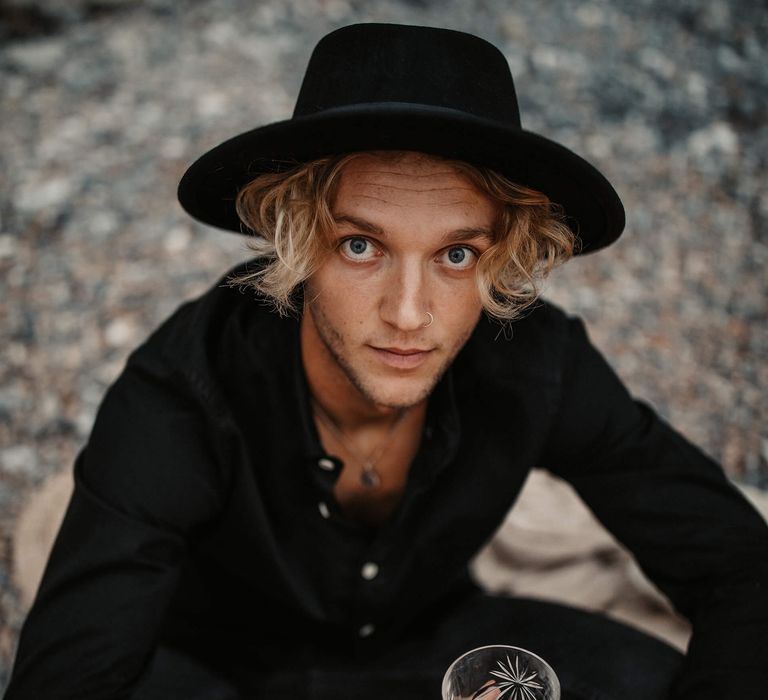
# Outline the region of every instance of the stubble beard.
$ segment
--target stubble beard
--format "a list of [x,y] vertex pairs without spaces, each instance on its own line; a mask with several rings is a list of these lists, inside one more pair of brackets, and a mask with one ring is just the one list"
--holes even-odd
[[349,381],[360,393],[366,400],[378,406],[393,409],[407,409],[417,405],[429,397],[437,384],[448,369],[452,362],[471,334],[471,330],[466,335],[456,349],[446,360],[439,369],[429,380],[426,386],[415,397],[411,397],[406,401],[398,401],[382,400],[354,367],[344,352],[344,343],[343,336],[324,316],[317,306],[309,305],[309,311],[312,315],[315,328],[321,341],[332,359]]

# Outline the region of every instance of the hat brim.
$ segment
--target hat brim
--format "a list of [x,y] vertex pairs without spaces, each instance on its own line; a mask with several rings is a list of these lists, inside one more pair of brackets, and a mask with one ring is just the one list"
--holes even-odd
[[424,152],[489,167],[519,184],[541,191],[564,208],[568,224],[581,241],[579,253],[590,253],[605,247],[617,239],[625,226],[624,209],[617,193],[604,176],[591,164],[562,145],[529,131],[509,128],[496,122],[473,117],[457,110],[397,103],[378,103],[368,105],[337,108],[266,125],[233,137],[209,151],[189,167],[179,184],[178,197],[183,208],[193,217],[209,225],[240,233],[243,227],[236,213],[234,203],[238,191],[255,176],[326,156],[358,151],[403,150]]

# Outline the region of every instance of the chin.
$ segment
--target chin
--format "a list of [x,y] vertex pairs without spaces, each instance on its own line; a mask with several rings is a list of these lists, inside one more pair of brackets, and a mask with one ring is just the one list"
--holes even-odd
[[378,406],[390,409],[409,409],[421,403],[429,394],[429,391],[421,395],[408,397],[402,396],[370,397],[373,402]]
[[383,407],[397,409],[410,408],[420,403],[430,395],[439,377],[417,380],[411,379],[373,378],[361,385],[362,392],[371,402]]

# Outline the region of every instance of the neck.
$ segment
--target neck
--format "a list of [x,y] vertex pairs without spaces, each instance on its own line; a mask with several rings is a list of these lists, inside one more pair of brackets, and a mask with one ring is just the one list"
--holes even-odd
[[[310,392],[312,398],[333,421],[336,425],[345,430],[352,431],[364,425],[379,424],[389,424],[403,413],[403,408],[381,405],[372,401],[359,390],[340,367],[318,334],[313,322],[311,314],[305,310],[300,327],[301,356]],[[419,404],[409,409],[409,413],[422,413],[426,406],[426,399]]]

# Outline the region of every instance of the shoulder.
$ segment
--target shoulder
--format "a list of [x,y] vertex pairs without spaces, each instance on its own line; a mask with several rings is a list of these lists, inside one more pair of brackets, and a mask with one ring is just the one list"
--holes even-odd
[[171,372],[178,378],[204,385],[221,380],[222,376],[235,372],[241,364],[246,364],[253,369],[258,368],[263,360],[275,354],[274,346],[290,336],[297,324],[296,318],[283,318],[274,311],[268,301],[251,290],[229,286],[229,278],[258,268],[258,260],[249,260],[235,266],[220,277],[206,292],[194,299],[182,303],[132,354],[127,364],[155,368],[160,371]]
[[239,385],[247,383],[249,390],[264,372],[255,359],[263,355],[259,343],[276,342],[275,326],[281,319],[252,295],[225,285],[230,273],[244,270],[246,262],[221,277],[205,294],[180,306],[130,356],[123,371],[107,391],[101,403],[79,473],[81,483],[121,513],[182,531],[216,512],[229,482],[231,464],[225,434],[229,415],[240,398]]
[[[178,361],[180,352],[188,353],[194,350],[210,350],[210,345],[216,345],[223,336],[234,334],[239,336],[250,334],[248,339],[258,342],[260,332],[279,326],[283,319],[273,311],[268,301],[251,290],[229,286],[228,282],[233,277],[258,268],[258,260],[248,260],[234,267],[225,273],[204,293],[196,298],[183,303],[150,335],[145,344],[155,352]],[[198,355],[192,353],[190,360],[198,359]]]
[[146,420],[165,428],[159,432],[153,430],[154,444],[183,442],[212,446],[229,433],[233,411],[249,415],[252,420],[258,420],[260,411],[266,411],[270,401],[262,400],[289,371],[286,360],[287,352],[298,332],[296,319],[283,319],[253,293],[227,286],[227,280],[232,273],[244,271],[253,261],[237,266],[222,276],[202,295],[181,305],[130,355],[122,372],[110,387],[101,403],[94,432],[106,446],[118,436],[130,440],[137,431],[125,429],[128,424],[135,426]]
[[512,382],[517,385],[522,381],[530,381],[536,384],[559,384],[562,379],[563,368],[574,336],[583,325],[581,321],[549,301],[541,299],[520,318],[508,324],[504,324],[482,317],[462,355],[462,362],[469,365],[479,374],[496,383]]

